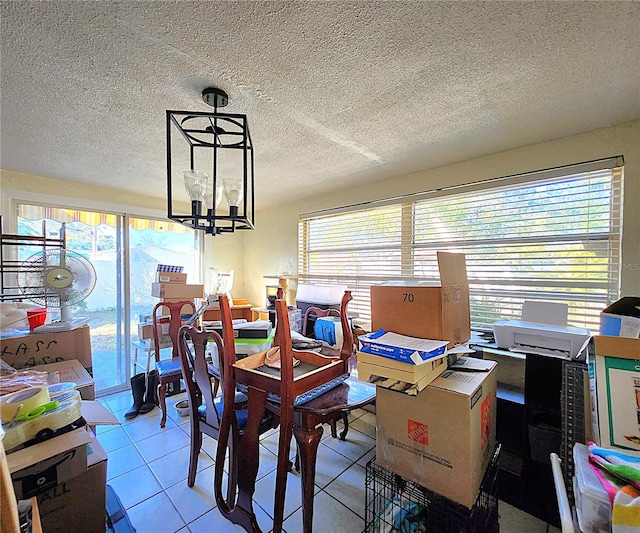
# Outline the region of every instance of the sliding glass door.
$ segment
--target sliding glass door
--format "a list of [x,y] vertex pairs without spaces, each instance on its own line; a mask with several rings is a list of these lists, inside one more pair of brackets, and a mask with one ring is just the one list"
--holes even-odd
[[[158,263],[182,266],[190,283],[198,283],[200,275],[199,237],[183,226],[166,221],[134,217],[123,214],[104,213],[21,204],[18,207],[17,233],[25,235],[41,235],[44,221],[48,236],[58,237],[63,222],[65,224],[66,248],[82,255],[93,265],[97,278],[95,288],[87,297],[72,308],[72,313],[90,318],[93,375],[98,395],[128,388],[131,374],[131,358],[136,349],[140,350],[138,335],[138,320],[141,315],[149,315],[157,300],[151,297],[151,285]],[[49,314],[55,319],[59,313],[59,309],[50,309]],[[138,355],[146,356],[146,352]]]

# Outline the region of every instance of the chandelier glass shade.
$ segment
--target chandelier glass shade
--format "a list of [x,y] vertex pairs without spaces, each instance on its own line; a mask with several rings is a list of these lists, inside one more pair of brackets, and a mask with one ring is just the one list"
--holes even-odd
[[[224,107],[228,100],[225,92],[214,88],[207,88],[202,92],[203,100],[214,107],[214,112],[166,111],[167,145],[167,188],[168,218],[184,225],[211,235],[254,229],[254,194],[253,147],[249,132],[246,115],[222,113],[218,112],[218,107]],[[185,192],[190,201],[190,210],[181,214],[178,206],[185,205]]]

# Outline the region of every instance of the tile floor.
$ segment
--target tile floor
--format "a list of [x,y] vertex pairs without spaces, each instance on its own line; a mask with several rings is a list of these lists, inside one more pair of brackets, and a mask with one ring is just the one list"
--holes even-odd
[[[216,441],[205,435],[195,486],[190,489],[186,484],[189,450],[189,419],[178,416],[173,406],[184,394],[168,398],[169,415],[165,429],[159,427],[160,409],[127,421],[124,417],[132,402],[130,391],[100,398],[100,402],[107,406],[123,424],[98,427],[98,440],[108,454],[108,483],[113,487],[125,506],[129,517],[138,533],[239,532],[245,531],[223,518],[217,509],[212,491]],[[375,415],[365,411],[357,411],[351,414],[350,428],[346,441],[332,439],[327,425],[318,452],[318,466],[314,507],[314,533],[360,533],[364,530],[365,512],[365,466],[375,452]],[[277,445],[277,435],[275,431],[265,435],[261,441],[260,467],[254,500],[258,521],[264,532],[271,532]],[[500,527],[501,533],[541,533],[557,529],[505,503],[499,502]],[[302,518],[299,474],[291,473],[287,483],[284,529],[287,533],[302,532]]]

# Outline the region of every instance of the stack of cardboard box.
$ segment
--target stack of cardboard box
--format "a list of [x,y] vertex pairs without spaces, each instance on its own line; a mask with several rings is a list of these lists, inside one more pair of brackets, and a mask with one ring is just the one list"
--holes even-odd
[[[495,450],[496,386],[496,362],[453,357],[446,353],[436,354],[423,360],[395,360],[391,357],[359,351],[358,356],[358,378],[377,382],[376,403],[376,460],[377,464],[468,508],[473,507],[479,493],[482,479]],[[382,330],[416,338],[445,341],[448,349],[470,340],[469,294],[464,254],[437,253],[441,280],[440,285],[410,284],[385,284],[371,288],[372,331]]]
[[[182,272],[164,271],[156,271],[156,281],[152,283],[151,291],[151,295],[159,301],[177,302],[182,301],[194,301],[197,308],[204,295],[204,285],[200,284],[187,284],[187,274]],[[150,314],[138,322],[138,337],[142,340],[148,340],[153,338],[153,333],[152,318]],[[171,340],[168,334],[168,323],[164,325],[161,324],[160,341],[161,346],[171,346]],[[168,315],[168,311],[161,310],[160,315]]]
[[[105,533],[107,457],[91,429],[100,424],[118,424],[117,419],[100,403],[90,400],[81,400],[82,418],[86,421],[86,425],[21,449],[9,450],[6,456],[6,461],[16,499],[21,500],[37,498],[38,509],[43,531],[54,533],[68,531],[71,523],[76,530]],[[80,371],[81,367],[77,361],[75,365],[65,367],[64,380],[69,372]],[[80,390],[91,396],[93,389],[86,381]],[[3,491],[12,489],[3,485]],[[85,371],[82,378],[88,377]]]
[[156,281],[152,283],[151,294],[152,296],[161,300],[173,302],[188,300],[202,299],[204,295],[204,286],[200,284],[187,284],[187,274],[180,272],[172,272],[158,271],[156,274]]

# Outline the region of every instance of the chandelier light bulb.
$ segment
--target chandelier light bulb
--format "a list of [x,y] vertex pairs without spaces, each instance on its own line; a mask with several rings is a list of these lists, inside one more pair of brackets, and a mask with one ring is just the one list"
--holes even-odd
[[192,214],[200,216],[201,206],[204,199],[208,181],[208,175],[206,171],[198,170],[190,170],[188,171],[184,171],[184,183],[185,189],[191,201]]
[[208,180],[208,175],[206,171],[198,170],[191,170],[189,171],[184,171],[184,183],[186,191],[192,201],[196,201],[197,200],[202,201],[204,198]]
[[[220,180],[216,185],[216,193],[214,198],[213,192],[213,182],[208,180],[204,200],[204,202],[207,208],[213,210],[214,208],[217,210],[221,202],[224,195],[224,191],[222,182]],[[215,207],[214,204],[214,199],[215,197]]]
[[225,197],[230,209],[230,216],[237,216],[238,208],[242,200],[243,194],[243,182],[238,179],[225,179],[223,181]]

